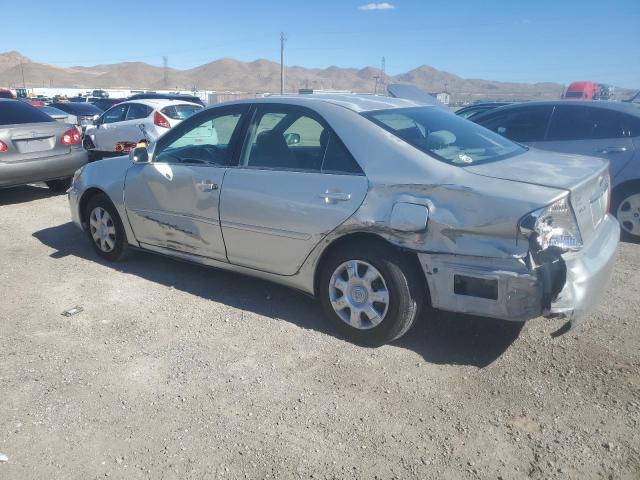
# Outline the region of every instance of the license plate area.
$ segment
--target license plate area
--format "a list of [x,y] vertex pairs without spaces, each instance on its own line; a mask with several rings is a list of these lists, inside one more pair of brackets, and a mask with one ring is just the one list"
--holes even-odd
[[14,140],[14,144],[17,150],[21,153],[29,153],[40,152],[50,150],[54,147],[54,137],[48,137],[46,138],[27,139],[19,140]]

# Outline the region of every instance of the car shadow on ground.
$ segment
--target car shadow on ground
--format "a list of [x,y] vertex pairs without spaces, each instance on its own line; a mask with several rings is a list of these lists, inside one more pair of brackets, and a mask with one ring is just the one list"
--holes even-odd
[[13,205],[30,202],[30,201],[53,197],[62,194],[60,193],[52,193],[45,185],[24,185],[26,186],[13,187],[4,189],[0,189],[0,206]]
[[[94,251],[86,235],[70,222],[35,232],[33,236],[47,246],[56,249],[51,258],[61,258],[71,255],[102,264],[108,267],[236,308],[272,318],[281,319],[295,324],[302,328],[314,330],[330,335],[339,336],[323,320],[319,305],[311,298],[299,292],[268,282],[229,272],[192,264],[140,251],[125,262],[111,263],[103,261]],[[517,338],[521,329],[521,324],[465,315],[454,314],[427,309],[413,329],[403,337],[395,342],[395,346],[415,351],[428,362],[442,364],[471,365],[483,368],[496,360]]]

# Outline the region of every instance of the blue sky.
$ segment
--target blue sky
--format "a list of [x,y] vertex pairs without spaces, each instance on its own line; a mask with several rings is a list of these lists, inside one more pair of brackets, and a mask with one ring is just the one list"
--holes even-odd
[[262,1],[242,1],[184,0],[180,2],[136,0],[106,0],[102,2],[66,3],[44,0],[30,0],[24,17],[18,12],[12,21],[3,20],[0,35],[0,51],[17,50],[36,61],[66,66],[133,61],[162,65],[162,55],[169,56],[169,65],[176,68],[187,68],[228,56],[246,61],[262,58],[279,61],[279,31],[287,34],[286,64],[322,68],[332,65],[347,67],[379,66],[382,56],[386,57],[387,73],[398,74],[424,64],[465,77],[520,82],[590,80],[640,89],[640,0],[391,0],[380,8],[381,1],[369,8],[363,8],[370,0]]

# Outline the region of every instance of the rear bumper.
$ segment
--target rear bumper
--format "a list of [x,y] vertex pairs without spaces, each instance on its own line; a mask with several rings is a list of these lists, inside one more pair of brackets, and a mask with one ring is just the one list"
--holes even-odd
[[0,161],[0,187],[8,187],[41,181],[45,181],[62,178],[71,177],[77,169],[87,163],[87,152],[83,150],[72,151],[67,154],[25,161],[17,161],[9,163],[4,163]]
[[550,308],[545,314],[552,316],[561,316],[567,318],[573,326],[581,322],[600,302],[610,282],[614,267],[617,247],[620,236],[620,228],[616,219],[608,214],[598,230],[598,234],[586,248],[576,253],[562,255],[566,268],[566,283],[560,292],[551,303]]
[[[549,264],[543,264],[532,271],[521,258],[506,259],[419,253],[418,257],[426,277],[433,306],[438,309],[521,322],[540,316],[567,318],[573,327],[586,317],[589,312],[597,306],[606,290],[612,275],[620,233],[619,225],[611,215],[607,215],[599,227],[596,237],[581,251],[560,256],[556,266],[552,269]],[[474,281],[486,288],[470,293],[459,286],[465,281]],[[553,286],[559,281],[563,282],[557,287]],[[551,290],[555,292],[552,296],[547,293]]]

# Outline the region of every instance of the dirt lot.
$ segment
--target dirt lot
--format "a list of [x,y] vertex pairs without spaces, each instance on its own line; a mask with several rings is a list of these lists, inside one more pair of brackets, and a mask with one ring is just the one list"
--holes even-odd
[[[538,319],[521,328],[504,322],[443,314],[427,317],[399,343],[377,349],[359,348],[336,337],[324,324],[312,299],[268,283],[141,253],[117,266],[100,262],[83,234],[70,224],[66,199],[34,186],[0,192],[0,450],[9,460],[0,464],[0,479],[67,479],[342,478],[517,479],[521,478],[638,479],[640,475],[640,245],[622,244],[615,278],[599,311],[581,328],[554,339],[550,336],[562,323]],[[85,311],[71,317],[60,316],[63,309],[80,304]]]

